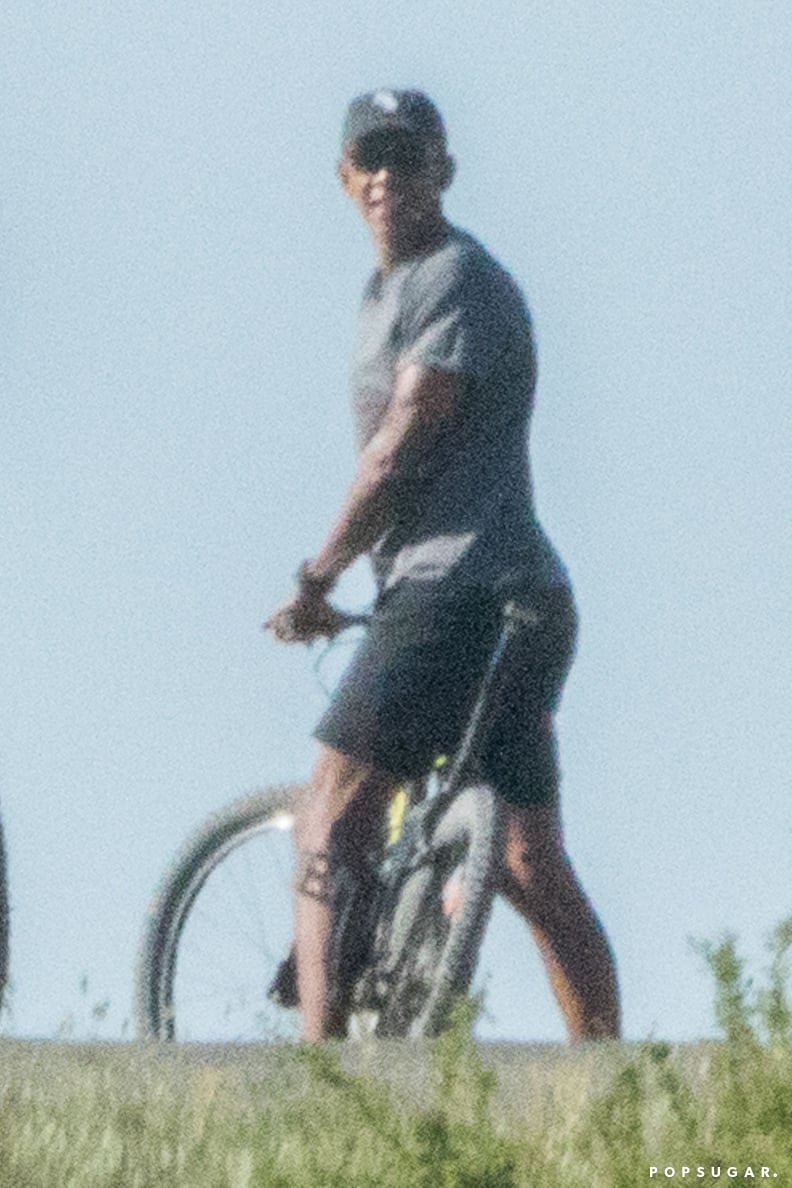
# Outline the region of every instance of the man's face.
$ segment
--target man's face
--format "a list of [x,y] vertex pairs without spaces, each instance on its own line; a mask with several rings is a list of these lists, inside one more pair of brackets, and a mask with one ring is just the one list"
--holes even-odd
[[398,246],[399,240],[412,238],[424,222],[436,219],[442,192],[451,180],[452,164],[443,149],[431,142],[402,131],[373,132],[346,146],[338,169],[345,190],[355,203],[377,243]]

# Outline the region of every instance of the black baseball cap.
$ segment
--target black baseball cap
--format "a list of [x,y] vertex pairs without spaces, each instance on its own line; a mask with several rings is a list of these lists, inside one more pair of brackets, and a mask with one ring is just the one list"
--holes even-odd
[[343,145],[353,143],[372,133],[382,131],[401,131],[434,143],[444,149],[446,144],[446,134],[443,120],[436,106],[426,94],[417,90],[400,90],[384,88],[358,96],[349,104],[344,122],[342,138]]

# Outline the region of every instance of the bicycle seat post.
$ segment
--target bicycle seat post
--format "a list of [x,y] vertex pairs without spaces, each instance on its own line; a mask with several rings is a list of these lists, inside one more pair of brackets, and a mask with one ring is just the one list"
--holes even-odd
[[513,599],[504,604],[499,635],[483,676],[465,732],[450,769],[446,786],[450,792],[457,787],[462,778],[467,779],[470,770],[478,764],[486,726],[496,706],[496,699],[493,695],[493,689],[509,644],[513,637],[526,627],[536,627],[540,621],[540,616],[532,607],[523,607]]

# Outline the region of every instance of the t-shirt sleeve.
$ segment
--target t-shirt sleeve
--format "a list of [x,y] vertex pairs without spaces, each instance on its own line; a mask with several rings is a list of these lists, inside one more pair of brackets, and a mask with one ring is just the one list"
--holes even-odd
[[508,329],[502,296],[484,269],[470,261],[456,260],[438,273],[417,275],[405,302],[399,365],[418,364],[428,368],[482,378],[489,374],[503,348]]

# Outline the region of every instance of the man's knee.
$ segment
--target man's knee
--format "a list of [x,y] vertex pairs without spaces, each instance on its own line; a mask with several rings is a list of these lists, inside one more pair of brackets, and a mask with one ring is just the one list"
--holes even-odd
[[348,861],[376,835],[377,821],[382,819],[393,781],[391,777],[321,744],[313,775],[299,807],[295,823],[295,840],[299,851],[327,854],[331,860],[345,856]]
[[378,771],[370,765],[332,749],[324,744],[320,744],[319,751],[310,782],[309,796],[315,800],[343,808],[361,795],[368,796],[390,782],[390,777]]

